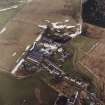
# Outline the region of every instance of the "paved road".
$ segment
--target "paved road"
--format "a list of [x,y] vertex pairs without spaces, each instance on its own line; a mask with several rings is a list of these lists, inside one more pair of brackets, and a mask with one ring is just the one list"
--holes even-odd
[[[67,18],[70,18],[71,20],[71,24],[75,24],[76,23],[74,19],[70,16],[69,17],[70,13],[68,15],[65,11],[64,4],[65,6],[65,0],[51,0],[53,1],[47,0],[30,0],[30,2],[24,6],[24,8],[11,20],[13,21],[8,22],[4,28],[6,28],[6,30],[0,34],[0,68],[3,68],[3,70],[10,71],[12,70],[16,63],[16,61],[22,53],[27,45],[31,44],[35,39],[37,35],[38,30],[37,25],[43,23],[43,20],[48,19],[52,21],[56,21],[63,20]],[[76,6],[78,4],[72,4]],[[67,8],[66,9],[67,11]]]

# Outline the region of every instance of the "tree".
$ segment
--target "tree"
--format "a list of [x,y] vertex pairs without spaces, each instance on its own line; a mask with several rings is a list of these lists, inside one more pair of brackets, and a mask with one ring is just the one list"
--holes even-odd
[[83,17],[84,21],[90,22],[94,24],[96,24],[100,26],[105,26],[105,0],[86,0],[88,1],[84,3],[83,6]]

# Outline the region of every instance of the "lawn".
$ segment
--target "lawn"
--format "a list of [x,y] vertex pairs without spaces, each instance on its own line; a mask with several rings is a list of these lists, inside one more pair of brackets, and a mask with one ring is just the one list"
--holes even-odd
[[75,64],[75,60],[77,62],[81,59],[83,58],[81,57],[85,57],[84,56],[92,47],[92,46],[96,44],[97,40],[95,39],[94,39],[80,35],[81,36],[78,36],[70,41],[70,43],[68,43],[66,47],[67,47],[67,49],[73,52],[73,59],[71,59]]
[[76,37],[76,38],[71,40],[66,46],[66,49],[73,53],[73,56],[70,58],[71,59],[66,62],[64,62],[62,70],[63,69],[67,74],[71,74],[69,75],[73,76],[77,78],[78,77],[82,77],[84,79],[86,79],[86,77],[88,81],[88,79],[87,75],[88,77],[89,75],[83,73],[82,71],[84,71],[84,68],[79,65],[79,62],[85,55],[92,47],[97,41],[98,40],[87,37],[81,35],[81,36]]
[[31,77],[26,79],[18,80],[17,80],[9,74],[8,74],[1,72],[0,73],[0,105],[20,105],[23,103],[24,99],[27,101],[26,104],[23,104],[24,105],[37,105],[37,101],[34,93],[35,88],[38,88],[40,90],[41,98],[44,104],[45,105],[53,105],[55,98],[56,100],[57,93],[51,88],[41,80],[39,74],[35,74]]
[[[23,4],[18,3],[16,4],[20,7],[13,9],[11,9],[6,11],[0,12],[0,29],[2,29],[6,23],[10,20],[22,9],[23,5]],[[14,5],[13,4],[15,5],[16,3],[15,1],[14,4],[12,1],[12,5],[11,5],[7,3],[7,4],[6,3],[2,3],[0,0],[0,8],[2,9],[7,8]],[[5,4],[2,8],[1,4],[4,4]],[[5,7],[6,4],[8,6]]]
[[0,0],[0,10],[2,8],[6,8],[11,6],[16,5],[20,3],[21,2],[18,2],[22,0]]
[[[79,58],[83,56],[83,54],[87,53],[91,48],[92,46],[96,44],[97,40],[95,39],[94,39],[87,37],[81,35],[81,36],[76,37],[76,38],[71,41],[71,44],[77,52]],[[78,60],[79,60],[79,59],[78,58]]]

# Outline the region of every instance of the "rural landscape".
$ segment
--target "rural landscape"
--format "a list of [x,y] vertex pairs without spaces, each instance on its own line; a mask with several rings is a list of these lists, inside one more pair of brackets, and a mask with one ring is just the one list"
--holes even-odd
[[[101,8],[96,9],[97,6],[104,6],[96,0],[92,2],[89,0],[28,0],[0,0],[0,105],[104,105],[105,103],[105,49],[105,33],[104,23],[104,13],[100,12]],[[99,3],[101,5],[95,5]],[[100,14],[100,17],[96,16]],[[95,21],[91,21],[92,18]],[[89,14],[88,12],[92,12]]]

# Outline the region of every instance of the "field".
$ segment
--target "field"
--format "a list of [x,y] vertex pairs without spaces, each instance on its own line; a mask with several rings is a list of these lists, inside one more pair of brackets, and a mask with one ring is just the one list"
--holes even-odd
[[[17,2],[20,0],[13,0],[15,1],[9,0],[0,0],[0,9],[2,9],[10,7],[14,5],[18,5],[20,7],[13,9],[7,10],[4,12],[0,12],[0,61],[0,105],[37,105],[41,102],[45,105],[53,105],[54,102],[57,95],[57,93],[45,83],[42,80],[40,76],[43,76],[41,75],[35,74],[31,77],[26,79],[20,80],[16,79],[6,72],[10,72],[9,74],[16,64],[17,59],[19,58],[27,46],[33,42],[37,36],[39,31],[37,25],[40,24],[45,24],[44,20],[48,19],[52,21],[64,21],[64,20],[69,18],[71,20],[71,24],[75,25],[80,18],[80,12],[79,12],[75,15],[75,19],[71,16],[71,12],[67,10],[72,6],[68,5],[68,0],[67,0],[67,4],[64,0],[58,0],[58,3],[56,3],[56,0],[51,1],[47,0],[39,1],[41,0],[24,0],[28,2],[21,4]],[[78,3],[74,2],[72,9],[71,7],[72,15],[78,10],[79,10],[80,5],[76,5],[78,4],[79,0]],[[72,10],[75,4],[76,8],[74,13]],[[4,71],[6,71],[5,72],[1,72]]]
[[[66,0],[58,0],[57,4],[55,0],[52,1],[48,0],[42,0],[44,1],[36,0],[25,0],[28,2],[21,4],[16,0],[13,1],[9,0],[0,0],[0,9],[6,8],[15,5],[19,5],[19,7],[14,9],[9,10],[4,12],[0,12],[0,30],[5,29],[5,31],[0,34],[0,69],[1,71],[5,71],[10,73],[13,68],[16,64],[17,59],[20,57],[23,52],[25,48],[33,42],[37,36],[39,31],[37,25],[41,24],[45,24],[44,20],[49,20],[54,22],[57,21],[63,21],[66,19],[70,19],[71,23],[71,25],[75,25],[79,20],[80,22],[80,7],[79,2],[81,2],[77,0],[73,1]],[[92,74],[95,74],[100,80],[104,80],[105,79],[104,75],[105,69],[104,71],[105,65],[104,67],[105,61],[104,56],[105,51],[102,49],[105,49],[105,37],[99,40],[96,38],[100,38],[100,33],[103,37],[104,35],[104,30],[99,31],[95,31],[99,28],[97,27],[91,26],[91,27],[88,31],[88,35],[86,36],[82,35],[72,40],[67,44],[66,48],[71,52],[73,52],[73,55],[69,61],[63,64],[63,68],[65,72],[69,74],[78,78],[81,77],[86,80],[91,79],[93,79],[94,75]],[[26,79],[21,80],[17,80],[9,74],[7,73],[0,72],[0,105],[21,105],[19,104],[28,105],[39,105],[38,100],[42,102],[43,102],[44,105],[53,105],[53,103],[56,97],[57,93],[45,83],[41,80],[46,78],[48,83],[52,77],[50,77],[47,73],[45,74],[43,73],[39,75],[40,74],[35,74],[31,77]],[[40,95],[35,95],[35,89],[37,90],[38,87]],[[24,104],[24,100],[26,100],[26,103]],[[101,69],[102,73],[100,71]],[[15,56],[13,55],[16,54]],[[46,76],[41,76],[44,75]]]
[[14,1],[8,0],[0,0],[0,8],[6,8],[13,5],[17,5],[18,4],[20,0],[12,0]]
[[8,20],[9,21],[18,13],[22,6],[19,7],[15,9],[9,10],[4,12],[0,12],[0,31],[3,27],[3,25],[4,27],[7,22],[8,24]]
[[[64,0],[58,0],[58,3],[56,3],[56,0],[54,0],[51,2],[47,0],[40,1],[38,0],[34,0],[31,2],[27,2],[23,8],[19,10],[11,10],[9,14],[7,10],[7,12],[2,14],[2,15],[0,18],[2,26],[1,27],[5,25],[3,24],[7,23],[5,27],[4,27],[6,31],[1,34],[0,35],[0,50],[1,48],[0,55],[0,67],[4,69],[2,70],[8,71],[10,72],[16,64],[16,61],[20,56],[23,52],[27,45],[31,44],[35,39],[38,34],[39,30],[37,26],[39,24],[43,24],[45,23],[44,20],[59,21],[63,21],[68,18],[71,19],[71,24],[77,24],[76,19],[72,19],[74,18],[68,13],[70,2],[69,5],[65,5],[69,2],[65,2]],[[77,9],[78,7],[79,9],[80,5],[76,6],[77,5],[74,1],[71,11],[72,9],[76,11]],[[79,14],[80,16],[80,10],[75,17],[77,17],[77,20],[81,18],[78,18]],[[14,17],[12,16],[17,12],[15,11],[19,11]],[[16,56],[12,56],[15,52],[16,54]],[[75,4],[76,9],[73,7]],[[64,7],[67,6],[68,6],[68,8]],[[13,17],[12,20],[11,18],[12,17]],[[11,19],[11,21],[9,21],[10,19]]]
[[[104,95],[105,95],[105,87],[104,89],[105,84],[104,79],[105,81],[105,74],[104,76],[105,70],[105,37],[104,33],[105,35],[105,30],[102,28],[98,28],[98,30],[96,26],[92,26],[93,31],[91,31],[91,37],[93,37],[93,38],[98,39],[97,43],[93,45],[93,47],[86,53],[88,54],[85,54],[84,58],[80,60],[80,62],[85,69],[87,69],[87,71],[89,71],[93,76],[95,81],[97,81],[96,84],[97,82],[98,89],[100,89],[103,91],[99,91]],[[93,33],[93,36],[92,35]]]
[[81,68],[77,67],[81,65],[79,63],[81,60],[81,58],[82,60],[87,53],[93,46],[94,45],[98,42],[96,41],[98,40],[94,39],[81,35],[82,36],[79,36],[74,39],[69,42],[71,43],[67,43],[66,47],[68,48],[66,49],[73,53],[73,55],[70,59],[69,61],[64,63],[64,68],[63,66],[64,71],[68,73],[73,75],[74,73],[74,76],[79,77],[83,77],[83,79],[84,79],[88,78],[86,77],[89,76],[88,79],[90,76],[87,74],[82,74],[83,68]]
[[[1,9],[0,14],[0,31],[6,23],[11,20],[12,20],[12,19],[19,11],[23,6],[24,3],[20,3],[19,1],[15,0],[14,1],[8,0],[9,1],[5,0],[0,0],[0,11]],[[11,6],[15,6],[16,4],[18,7],[19,8],[14,8],[9,10],[3,11],[2,10],[2,9],[11,8]]]
[[[40,91],[40,100],[42,101],[43,105],[53,105],[54,102],[57,96],[57,93],[51,88],[46,85],[48,84],[46,84],[41,80],[39,75],[37,74],[36,74],[29,78],[21,80],[18,80],[13,77],[12,76],[2,72],[0,72],[0,105],[22,105],[20,104],[27,105],[39,105],[39,103],[36,96],[35,89],[37,89],[37,87]],[[26,102],[23,101],[25,100]],[[46,90],[48,91],[45,91]],[[50,97],[52,98],[49,98]]]

